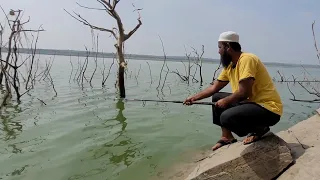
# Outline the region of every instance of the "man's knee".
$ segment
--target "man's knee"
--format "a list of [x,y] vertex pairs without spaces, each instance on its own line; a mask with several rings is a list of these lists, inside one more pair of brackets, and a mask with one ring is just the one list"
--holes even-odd
[[226,111],[221,114],[220,119],[221,125],[227,129],[228,129],[237,135],[237,136],[242,137],[247,135],[248,133],[247,129],[237,122],[238,116],[237,114],[231,111]]
[[225,112],[221,113],[220,117],[220,121],[222,126],[227,128],[228,127],[232,126],[233,124],[233,117],[234,117],[233,113],[230,113],[230,111],[226,111],[228,110],[224,111]]

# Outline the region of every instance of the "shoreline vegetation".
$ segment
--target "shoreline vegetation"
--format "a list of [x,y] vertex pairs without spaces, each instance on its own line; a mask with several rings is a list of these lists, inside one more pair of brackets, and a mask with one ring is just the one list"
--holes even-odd
[[[115,53],[109,53],[90,51],[73,50],[55,49],[42,49],[40,48],[36,49],[36,52],[33,52],[34,50],[27,48],[18,48],[18,52],[22,54],[32,54],[32,53],[44,55],[66,56],[92,57],[103,58],[113,58],[115,57]],[[139,60],[144,60],[163,61],[163,56],[157,55],[134,54],[133,54],[127,53],[124,55],[126,59]],[[320,66],[319,64],[298,64],[288,63],[268,62],[264,62],[265,65],[270,66],[294,67],[299,67],[303,66],[306,68],[319,68]],[[175,61],[180,62],[182,61],[187,62],[188,58],[184,56],[166,56],[166,60],[171,61]],[[221,60],[217,59],[209,58],[202,57],[202,61],[205,63],[214,63],[219,64]],[[1,50],[5,53],[8,52],[8,48],[4,48]]]

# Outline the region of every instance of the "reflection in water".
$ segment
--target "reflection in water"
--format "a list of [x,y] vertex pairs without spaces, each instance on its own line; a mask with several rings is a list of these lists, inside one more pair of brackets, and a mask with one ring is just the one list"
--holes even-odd
[[9,176],[9,175],[12,176],[18,176],[22,174],[22,172],[30,165],[25,165],[19,169],[16,169],[12,172],[6,175]]
[[0,137],[5,141],[6,141],[17,138],[18,132],[22,132],[22,127],[21,122],[15,121],[13,121],[14,118],[21,112],[22,112],[21,108],[17,105],[8,104],[7,107],[0,112],[1,126],[0,128],[1,132],[2,132]]
[[96,175],[103,173],[105,173],[109,176],[117,176],[120,171],[129,166],[133,163],[136,158],[142,155],[140,151],[141,147],[141,143],[135,143],[130,136],[125,134],[127,125],[126,118],[123,114],[124,109],[125,109],[123,101],[119,100],[116,104],[116,109],[118,109],[118,113],[114,119],[110,119],[106,120],[105,124],[113,120],[118,122],[117,124],[105,126],[105,128],[115,128],[120,126],[120,130],[116,133],[116,137],[112,140],[104,144],[99,148],[95,147],[91,150],[88,151],[93,152],[92,156],[81,160],[82,163],[89,163],[89,161],[100,161],[93,164],[99,164],[99,167],[90,170],[82,174],[74,175],[68,179],[79,179]]
[[120,135],[123,133],[127,125],[126,121],[125,123],[126,119],[123,114],[123,110],[125,109],[124,106],[124,102],[120,100],[116,103],[116,108],[119,109],[118,114],[115,119],[121,123],[122,125],[121,131],[119,132],[121,132]]

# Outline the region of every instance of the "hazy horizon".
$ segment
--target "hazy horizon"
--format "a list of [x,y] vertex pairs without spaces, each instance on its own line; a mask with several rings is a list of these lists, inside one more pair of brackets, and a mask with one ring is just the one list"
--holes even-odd
[[[245,52],[251,52],[257,54],[263,62],[274,62],[294,64],[319,64],[316,55],[311,27],[312,22],[316,20],[315,29],[315,36],[320,38],[318,19],[320,12],[316,10],[320,2],[313,0],[303,3],[297,0],[290,1],[286,0],[280,2],[273,0],[263,2],[250,0],[243,2],[213,2],[207,0],[197,4],[190,0],[162,1],[134,0],[130,1],[121,1],[116,8],[122,19],[126,32],[130,31],[137,23],[137,15],[133,10],[132,3],[139,8],[143,8],[141,12],[142,27],[125,43],[125,53],[162,56],[163,52],[159,35],[163,41],[167,56],[185,56],[185,45],[188,51],[192,52],[190,45],[201,51],[201,44],[205,46],[205,58],[219,59],[217,44],[217,38],[221,32],[230,30],[238,32],[240,36],[240,42]],[[100,4],[96,1],[73,0],[69,1],[46,1],[34,0],[24,1],[13,0],[3,2],[1,5],[7,13],[11,9],[24,9],[24,21],[30,16],[30,23],[24,28],[37,29],[41,24],[46,31],[40,33],[38,45],[38,49],[60,49],[81,51],[85,50],[84,46],[92,48],[91,29],[77,21],[67,14],[64,9],[70,12],[74,11],[78,13],[94,25],[109,28],[114,27],[115,21],[103,11],[90,10],[79,7],[76,3],[87,6],[101,8]],[[95,36],[99,33],[99,52],[115,52],[114,41],[106,32],[95,32]],[[5,23],[5,17],[1,11],[0,23]]]

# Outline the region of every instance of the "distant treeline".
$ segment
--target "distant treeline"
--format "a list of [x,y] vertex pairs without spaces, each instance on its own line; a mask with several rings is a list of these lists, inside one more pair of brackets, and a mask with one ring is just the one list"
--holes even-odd
[[[69,50],[49,49],[36,49],[36,54],[50,55],[65,56],[73,56],[86,57],[88,52],[88,56],[90,57],[107,58],[112,58],[116,56],[112,53],[93,52],[91,51],[86,52],[86,51]],[[149,55],[131,54],[127,54],[126,53],[125,58],[130,59],[142,60],[146,60],[163,61],[164,57],[162,56]],[[300,66],[302,65],[299,64],[280,63],[272,62],[264,62],[265,65],[270,66],[295,67]],[[166,60],[171,61],[188,61],[186,57],[184,56],[167,56]],[[32,50],[28,48],[19,48],[18,52],[20,53],[27,54],[31,54]],[[202,58],[203,62],[219,63],[219,59],[206,58]],[[317,65],[303,64],[304,67],[313,68],[319,68],[319,65]],[[7,52],[7,48],[2,48],[3,52]]]

